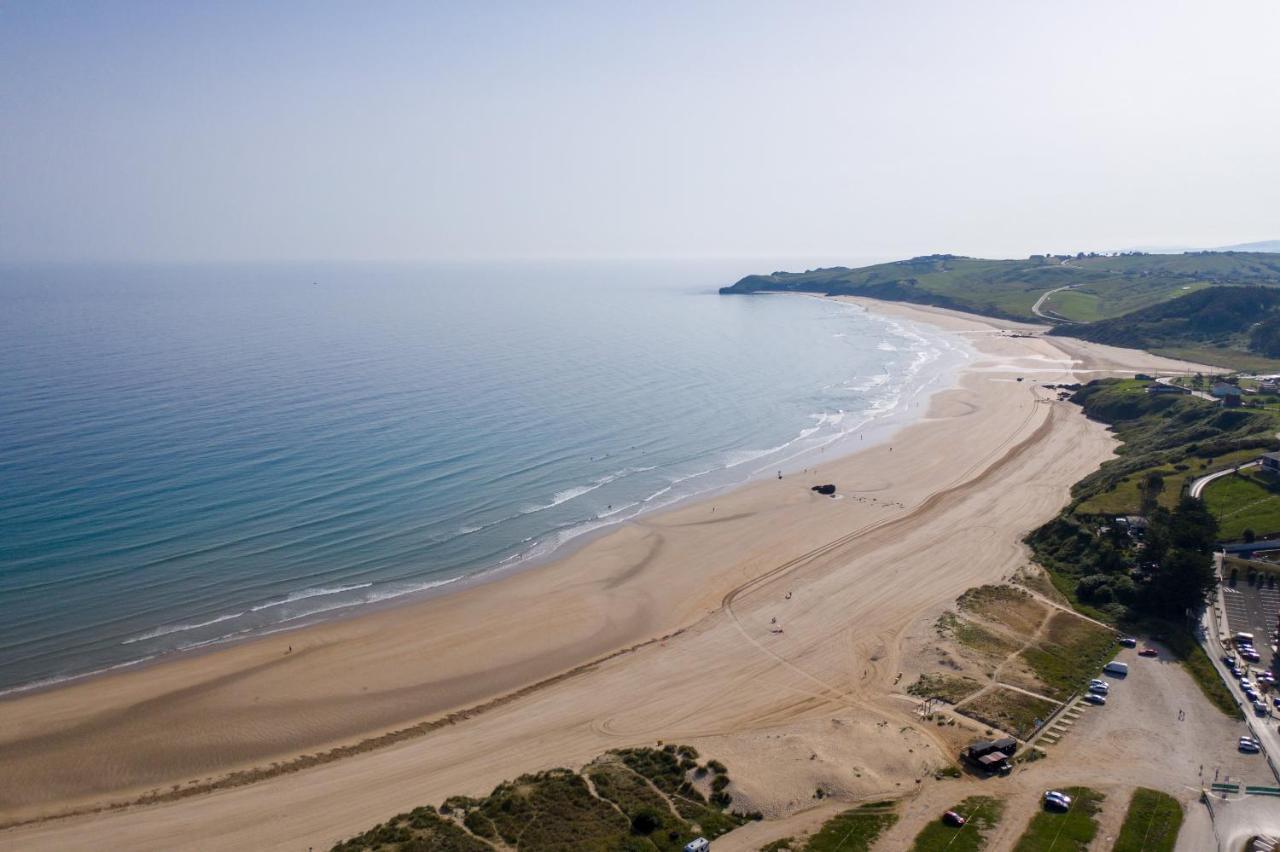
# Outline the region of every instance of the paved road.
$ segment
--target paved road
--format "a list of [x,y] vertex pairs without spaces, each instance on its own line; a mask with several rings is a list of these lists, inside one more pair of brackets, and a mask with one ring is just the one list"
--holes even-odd
[[[1182,388],[1188,391],[1190,395],[1213,402],[1219,402],[1217,398],[1206,392]],[[1167,385],[1181,387],[1174,382],[1175,376],[1164,376],[1156,378],[1156,382]]]
[[1049,297],[1058,292],[1071,289],[1077,285],[1072,284],[1050,290],[1042,294],[1032,307],[1032,312],[1036,315],[1043,318],[1057,321],[1074,322],[1057,315],[1044,313],[1041,309],[1042,305]]
[[1209,483],[1217,479],[1231,474],[1239,470],[1254,467],[1260,464],[1259,460],[1234,467],[1208,474],[1193,480],[1188,491],[1189,496],[1195,498],[1200,498],[1203,490]]

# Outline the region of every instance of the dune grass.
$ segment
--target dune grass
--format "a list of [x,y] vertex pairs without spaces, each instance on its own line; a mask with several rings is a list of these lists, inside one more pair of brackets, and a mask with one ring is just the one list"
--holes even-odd
[[1134,793],[1118,838],[1112,852],[1173,852],[1183,817],[1182,808],[1175,798],[1165,793],[1147,788],[1138,788]]
[[803,848],[803,852],[866,852],[884,831],[896,823],[898,816],[894,810],[895,804],[891,802],[869,804],[843,812],[825,823],[820,830],[809,839]]
[[1004,801],[990,796],[975,796],[967,798],[951,809],[968,819],[966,824],[959,828],[946,825],[940,818],[932,821],[917,835],[912,848],[913,852],[978,852],[986,847],[987,836],[999,823],[1003,815]]
[[1073,797],[1072,805],[1066,813],[1042,810],[1034,816],[1015,847],[1013,852],[1086,852],[1097,831],[1096,815],[1105,796],[1087,787],[1072,787],[1062,789],[1068,795]]
[[[508,848],[531,852],[676,852],[698,835],[713,839],[755,818],[727,811],[732,798],[726,789],[730,783],[725,766],[714,760],[699,764],[697,751],[687,746],[669,746],[659,749],[645,748],[623,749],[603,755],[579,772],[560,768],[523,776],[499,785],[486,798],[455,796],[445,800],[438,810],[427,805],[398,816],[334,847],[334,852],[419,852],[425,850],[468,852]],[[699,791],[694,779],[711,787],[710,799]]]

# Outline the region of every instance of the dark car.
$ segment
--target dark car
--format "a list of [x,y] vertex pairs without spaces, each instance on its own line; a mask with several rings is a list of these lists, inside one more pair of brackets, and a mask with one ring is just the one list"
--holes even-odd
[[1136,647],[1137,643],[1136,638],[1125,636],[1127,637],[1121,637],[1119,641],[1122,646],[1131,648]]
[[957,827],[961,827],[966,824],[967,820],[965,817],[954,811],[948,811],[943,814],[942,821],[947,825]]
[[1159,657],[1157,650],[1153,648],[1148,647],[1142,649],[1138,652],[1139,656],[1151,658]]

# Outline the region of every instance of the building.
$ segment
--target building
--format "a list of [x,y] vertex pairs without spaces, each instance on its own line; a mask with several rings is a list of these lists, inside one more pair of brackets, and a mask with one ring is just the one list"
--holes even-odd
[[1149,384],[1145,389],[1148,394],[1189,394],[1191,390],[1179,386],[1164,384]]
[[1009,760],[1017,750],[1017,741],[1013,738],[1007,737],[989,741],[977,741],[965,749],[962,756],[980,769],[987,772],[999,772],[1004,774],[1013,770]]
[[1280,452],[1264,453],[1260,458],[1261,466],[1263,470],[1274,474],[1280,474]]
[[1221,399],[1229,397],[1237,397],[1237,402],[1241,394],[1241,390],[1238,386],[1222,382],[1215,382],[1210,389],[1210,393],[1213,397]]

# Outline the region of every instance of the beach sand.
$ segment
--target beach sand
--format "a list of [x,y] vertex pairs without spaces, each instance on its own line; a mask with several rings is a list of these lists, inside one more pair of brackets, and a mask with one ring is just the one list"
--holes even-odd
[[[24,823],[0,832],[0,847],[30,849],[323,848],[394,814],[456,794],[484,794],[504,778],[557,765],[576,766],[611,748],[662,741],[691,743],[729,764],[744,799],[773,817],[807,809],[816,783],[847,797],[899,793],[942,763],[949,746],[896,691],[901,638],[917,618],[972,586],[1006,578],[1028,561],[1021,537],[1065,505],[1070,485],[1111,455],[1115,439],[1040,384],[1087,380],[1111,371],[1197,369],[1164,358],[1061,338],[1010,336],[1000,330],[1035,328],[940,310],[876,302],[868,307],[963,334],[979,353],[951,389],[934,395],[926,416],[867,451],[819,463],[818,472],[770,479],[627,524],[556,562],[445,596],[0,702],[0,824]],[[205,784],[221,788],[166,802],[54,819],[40,818]],[[298,771],[272,773],[271,764],[351,745]],[[226,783],[228,773],[258,768],[266,777],[251,784]],[[415,725],[386,746],[358,745],[368,737]],[[811,484],[836,483],[839,500],[813,494]]]

